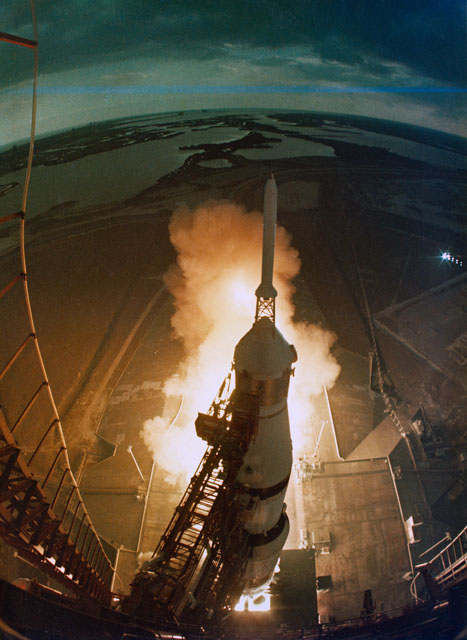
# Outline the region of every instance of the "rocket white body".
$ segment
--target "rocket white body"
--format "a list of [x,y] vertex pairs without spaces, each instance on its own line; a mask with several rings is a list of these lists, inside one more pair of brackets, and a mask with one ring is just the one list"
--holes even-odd
[[[285,510],[284,500],[292,465],[292,447],[289,424],[287,401],[289,382],[293,363],[297,358],[294,347],[288,344],[270,317],[258,317],[252,327],[238,343],[234,352],[235,387],[239,392],[255,393],[259,394],[259,418],[257,431],[248,449],[237,477],[243,491],[250,495],[253,505],[245,514],[245,528],[251,536],[252,552],[246,568],[244,593],[251,595],[265,588],[269,582],[288,534],[289,525]],[[256,292],[259,302],[263,302],[265,298],[273,300],[277,294],[272,284],[277,193],[274,179],[269,179],[265,191],[262,281]]]

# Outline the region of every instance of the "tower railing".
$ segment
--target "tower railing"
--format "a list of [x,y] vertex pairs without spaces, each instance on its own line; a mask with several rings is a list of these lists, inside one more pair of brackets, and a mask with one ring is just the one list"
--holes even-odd
[[461,583],[467,581],[467,525],[452,541],[449,533],[441,540],[428,550],[421,555],[426,555],[445,540],[451,541],[439,552],[429,560],[416,565],[417,572],[414,576],[412,582],[411,590],[417,601],[419,601],[414,592],[416,581],[423,578],[428,594],[429,599],[436,601],[441,599],[445,591]]
[[36,123],[38,66],[38,37],[34,1],[30,0],[34,36],[33,40],[0,32],[0,41],[32,50],[34,67],[30,142],[20,211],[0,216],[0,225],[9,232],[9,237],[18,237],[18,246],[1,259],[5,266],[0,272],[0,534],[7,543],[18,550],[20,555],[73,590],[104,602],[109,602],[111,582],[114,570],[88,514],[72,469],[69,452],[41,352],[30,302],[25,250],[25,225],[29,184],[31,175]]
[[452,541],[427,563],[430,567],[431,573],[438,584],[444,588],[456,582],[467,578],[467,525]]

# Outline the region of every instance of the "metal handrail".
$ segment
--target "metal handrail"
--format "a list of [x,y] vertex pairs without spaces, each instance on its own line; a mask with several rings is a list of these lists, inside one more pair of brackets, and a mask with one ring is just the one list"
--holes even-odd
[[[20,212],[2,217],[0,222],[7,222],[18,218],[20,226],[19,243],[21,267],[20,273],[3,288],[0,297],[4,296],[17,282],[22,281],[29,332],[0,372],[0,380],[6,379],[8,373],[31,356],[30,350],[24,350],[30,341],[34,344],[35,360],[39,367],[40,383],[30,398],[24,402],[16,420],[2,416],[2,429],[0,435],[8,447],[15,450],[5,464],[2,477],[4,483],[10,482],[11,486],[27,487],[27,493],[18,492],[14,497],[22,515],[17,521],[22,521],[33,494],[42,505],[38,512],[42,511],[35,533],[30,536],[28,552],[32,552],[33,557],[38,555],[38,561],[42,566],[48,551],[52,554],[48,561],[59,571],[64,568],[56,565],[58,559],[65,553],[68,543],[73,544],[87,566],[77,572],[89,578],[91,571],[96,573],[96,567],[102,568],[93,594],[103,593],[103,587],[107,587],[108,595],[114,569],[88,514],[72,470],[62,426],[40,349],[30,302],[27,274],[25,246],[25,222],[35,140],[37,105],[38,61],[38,34],[34,0],[30,0],[34,40],[29,40],[8,34],[0,33],[0,40],[15,45],[32,48],[34,65],[30,143]],[[44,388],[47,405],[52,413],[52,422],[48,416],[44,429],[36,424],[34,431],[40,438],[28,462],[24,461],[22,453],[17,453],[21,448],[21,436],[16,433],[22,431],[22,426],[42,397]],[[35,543],[46,517],[55,524],[45,550]],[[26,544],[19,531],[17,543],[12,539],[12,526],[3,525],[2,534],[10,544]],[[49,436],[56,454],[52,463],[43,462],[48,459],[48,453],[43,446]],[[82,515],[78,534],[73,532],[77,514],[81,509]],[[83,521],[87,524],[85,539],[81,543],[80,536]],[[58,485],[53,481],[49,482],[56,472],[61,476]],[[57,537],[61,536],[60,552],[54,546]],[[9,499],[14,492],[13,488],[5,492],[5,499]],[[56,487],[54,492],[44,490],[48,484]],[[71,523],[70,527],[63,527],[67,516]],[[57,506],[62,517],[57,517],[53,512]],[[38,522],[31,515],[27,523]],[[18,477],[25,477],[23,484],[17,482]],[[40,487],[38,481],[40,477],[44,478]],[[74,577],[72,582],[81,582]],[[90,543],[86,549],[86,538]],[[33,474],[31,465],[35,462]],[[22,442],[24,450],[27,443]],[[41,457],[37,458],[40,449]]]
[[439,571],[434,577],[439,584],[444,585],[456,579],[465,572],[467,573],[467,525],[459,533],[456,537],[451,540],[448,545],[439,552],[430,560],[425,563],[417,565],[417,569],[426,567],[435,568]]

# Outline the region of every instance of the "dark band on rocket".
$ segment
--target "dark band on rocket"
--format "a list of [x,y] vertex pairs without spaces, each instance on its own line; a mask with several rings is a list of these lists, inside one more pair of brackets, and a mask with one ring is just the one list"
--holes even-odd
[[276,484],[270,487],[264,488],[254,488],[242,486],[242,491],[249,494],[251,496],[260,498],[260,500],[264,500],[272,497],[276,495],[286,488],[290,477],[290,472],[283,480]]
[[255,534],[250,535],[250,540],[255,548],[256,547],[268,544],[278,537],[282,532],[288,520],[287,514],[283,511],[276,525],[269,530],[265,533]]

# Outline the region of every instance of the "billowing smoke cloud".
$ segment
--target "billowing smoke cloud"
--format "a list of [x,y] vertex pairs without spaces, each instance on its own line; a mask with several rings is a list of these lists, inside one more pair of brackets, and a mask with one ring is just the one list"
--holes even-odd
[[[262,215],[248,212],[240,206],[227,202],[208,202],[191,211],[185,208],[175,210],[169,227],[171,240],[178,253],[177,264],[165,275],[165,281],[175,300],[175,312],[172,318],[174,333],[185,344],[187,356],[176,375],[167,381],[164,389],[167,396],[183,396],[183,409],[174,421],[174,414],[146,421],[141,435],[157,461],[174,481],[180,475],[191,476],[204,452],[206,445],[196,436],[194,424],[198,411],[207,411],[231,365],[235,345],[251,326],[254,318],[256,300],[254,294],[260,280],[262,244]],[[322,392],[322,385],[332,386],[341,369],[329,351],[335,339],[333,334],[316,326],[293,322],[294,307],[292,301],[294,290],[292,280],[300,270],[299,253],[290,245],[290,237],[283,227],[277,227],[274,284],[278,292],[276,315],[277,325],[289,342],[295,344],[299,357],[295,376],[292,380],[289,406],[294,447],[300,449],[303,426],[309,421],[313,410],[311,396]]]

